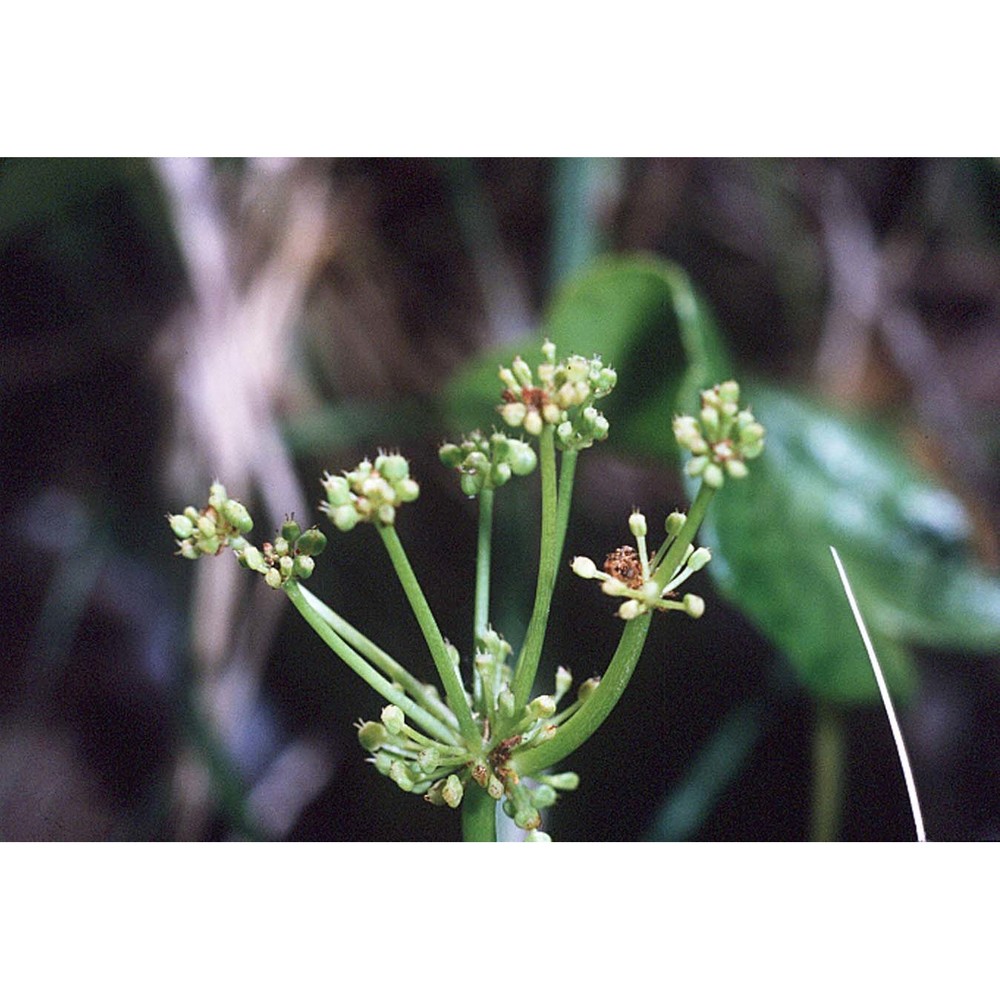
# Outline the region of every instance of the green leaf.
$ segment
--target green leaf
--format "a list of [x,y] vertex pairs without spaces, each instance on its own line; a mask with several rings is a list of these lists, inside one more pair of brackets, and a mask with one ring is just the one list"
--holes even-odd
[[501,388],[496,371],[518,353],[534,364],[541,360],[540,347],[543,336],[555,342],[560,357],[574,352],[586,356],[599,354],[618,371],[619,388],[604,401],[603,408],[611,424],[611,437],[633,449],[662,451],[664,441],[673,449],[670,420],[677,405],[695,405],[698,390],[731,374],[731,364],[708,309],[697,296],[684,272],[676,266],[649,256],[605,257],[564,285],[553,300],[540,330],[521,343],[504,345],[483,355],[456,376],[445,392],[446,418],[452,430],[468,430],[481,425],[494,414]]
[[818,696],[841,702],[875,701],[878,692],[829,553],[831,543],[839,549],[889,682],[895,693],[905,697],[913,689],[914,677],[906,646],[913,643],[983,651],[1000,647],[1000,584],[976,567],[969,548],[970,526],[961,504],[953,495],[926,479],[885,435],[782,390],[761,385],[745,385],[743,395],[767,429],[767,446],[744,482],[728,483],[716,498],[703,530],[703,540],[713,548],[712,572],[721,588],[791,660],[804,684]]

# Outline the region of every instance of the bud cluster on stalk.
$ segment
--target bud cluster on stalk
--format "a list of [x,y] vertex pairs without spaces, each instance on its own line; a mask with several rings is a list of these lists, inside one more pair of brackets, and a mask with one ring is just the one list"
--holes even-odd
[[352,470],[341,475],[325,474],[321,481],[326,497],[319,507],[339,530],[347,532],[363,521],[391,526],[395,521],[396,509],[403,504],[416,500],[419,495],[419,485],[410,477],[408,461],[399,453],[380,453],[373,464],[366,458]]

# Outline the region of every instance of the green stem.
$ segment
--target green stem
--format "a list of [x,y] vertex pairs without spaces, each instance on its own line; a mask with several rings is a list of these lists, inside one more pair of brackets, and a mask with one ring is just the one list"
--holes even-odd
[[463,737],[470,748],[478,748],[482,742],[482,737],[471,713],[459,670],[450,657],[443,637],[402,546],[401,541],[393,525],[379,525],[378,530],[422,632],[445,689],[448,703],[455,714]]
[[463,841],[486,842],[496,842],[496,801],[491,797],[474,781],[469,781],[461,801]]
[[696,534],[702,522],[716,490],[702,482],[694,502],[678,535],[671,544],[654,574],[654,580],[664,587],[673,577],[685,558],[688,546],[693,543]]
[[477,541],[473,636],[473,650],[489,623],[490,573],[491,567],[491,541],[495,493],[493,489],[487,488],[479,493],[479,517]]
[[510,761],[521,776],[529,775],[553,766],[584,743],[602,724],[617,703],[628,684],[645,643],[651,620],[651,614],[644,614],[629,622],[625,627],[615,653],[598,687],[571,718],[559,727],[551,739],[521,753],[516,752]]
[[555,559],[556,567],[561,561],[567,529],[572,498],[574,477],[579,452],[575,450],[569,450],[562,453],[560,463],[556,521],[557,529],[557,537]]
[[842,790],[844,745],[841,719],[835,708],[823,699],[817,703],[817,710],[813,746],[813,771],[814,777],[812,823],[812,841],[829,842],[837,839],[839,825]]
[[437,717],[452,729],[457,730],[458,724],[455,715],[440,699],[436,692],[431,696],[428,692],[429,686],[414,676],[392,657],[350,624],[307,588],[300,584],[299,588],[304,598],[332,629],[358,652],[393,681],[401,685],[415,702]]
[[406,716],[430,735],[448,745],[458,745],[456,734],[439,719],[412,700],[384,677],[343,639],[333,630],[303,593],[298,581],[290,580],[282,589],[302,616],[320,637],[338,657],[382,696],[402,709]]
[[512,688],[515,699],[514,719],[520,716],[530,696],[541,655],[555,581],[559,546],[558,525],[556,460],[553,426],[547,424],[541,434],[539,445],[541,472],[541,534],[538,572],[534,605],[525,638],[514,674]]

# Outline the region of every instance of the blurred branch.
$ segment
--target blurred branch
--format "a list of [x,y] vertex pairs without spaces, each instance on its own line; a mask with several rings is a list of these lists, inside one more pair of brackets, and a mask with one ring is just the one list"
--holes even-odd
[[[172,478],[179,497],[201,496],[210,480],[218,477],[234,495],[250,500],[251,491],[259,495],[273,524],[289,513],[309,510],[276,417],[289,375],[289,345],[313,278],[328,256],[330,245],[330,189],[320,170],[291,161],[253,161],[245,166],[236,203],[245,207],[268,240],[269,250],[240,283],[236,275],[247,255],[240,231],[224,210],[217,177],[210,160],[169,158],[155,164],[167,198],[177,242],[190,281],[191,300],[164,335],[175,366],[171,376],[176,406]],[[252,628],[243,627],[247,588],[234,560],[205,560],[200,569],[193,607],[194,648],[197,667],[195,702],[236,763],[252,764],[256,752],[238,749],[245,743],[245,729],[255,717],[262,669],[283,606],[261,587],[250,589]],[[198,823],[190,817],[203,816],[208,782],[186,778],[183,766],[177,773],[179,829],[194,837]],[[283,829],[288,818],[274,821]]]
[[873,338],[878,332],[898,371],[909,381],[917,413],[923,422],[947,443],[950,451],[960,462],[964,480],[983,492],[989,469],[988,461],[974,434],[975,422],[949,374],[946,363],[912,301],[912,277],[924,247],[925,233],[919,241],[892,233],[879,243],[862,203],[840,171],[827,169],[818,204],[822,237],[827,256],[830,291],[825,328],[815,364],[817,382],[830,394],[849,397],[861,382],[873,345]]

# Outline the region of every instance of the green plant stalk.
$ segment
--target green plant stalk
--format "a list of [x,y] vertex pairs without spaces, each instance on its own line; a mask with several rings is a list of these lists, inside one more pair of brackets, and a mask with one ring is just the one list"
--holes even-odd
[[557,568],[562,558],[572,499],[574,478],[578,455],[578,450],[568,450],[561,453],[558,490],[557,497],[557,537],[555,559],[555,564]]
[[516,752],[511,759],[511,764],[521,776],[534,774],[553,766],[584,743],[603,723],[619,700],[631,677],[644,646],[651,621],[651,614],[645,614],[627,623],[622,633],[618,646],[598,687],[571,718],[559,727],[552,738],[526,751]]
[[367,683],[390,702],[398,706],[410,720],[420,726],[425,732],[444,743],[454,746],[459,745],[455,733],[439,719],[415,702],[383,676],[343,639],[331,627],[304,594],[298,583],[293,579],[284,585],[283,590],[301,615],[319,636],[340,659]]
[[299,583],[299,588],[305,599],[332,629],[358,652],[395,682],[401,685],[414,701],[453,729],[458,729],[457,719],[452,711],[437,697],[428,696],[425,683],[415,677],[392,657],[350,624],[307,588]]
[[426,641],[428,647],[445,689],[448,702],[458,721],[460,731],[470,749],[481,747],[482,736],[472,716],[459,670],[451,660],[443,637],[410,564],[394,526],[379,524],[378,531]]
[[[644,614],[627,623],[615,652],[599,685],[574,715],[559,727],[552,738],[532,748],[513,755],[510,762],[521,776],[537,773],[556,764],[580,746],[602,725],[621,697],[631,677],[643,649],[653,614]],[[677,570],[705,515],[716,489],[702,484],[683,527],[665,556],[664,562],[653,578],[666,583]]]
[[492,488],[485,488],[479,492],[479,515],[477,541],[473,636],[473,650],[489,623],[490,574],[491,570],[491,542],[495,492]]
[[461,802],[463,840],[469,842],[496,842],[496,801],[491,797],[474,781],[469,781]]
[[834,706],[823,700],[817,702],[817,711],[813,741],[813,791],[811,840],[821,842],[836,841],[838,833],[842,798],[844,741],[841,720]]
[[545,425],[539,443],[541,474],[541,534],[535,599],[532,613],[514,674],[512,688],[515,700],[514,719],[519,718],[530,696],[541,655],[555,582],[558,554],[557,480],[554,429],[551,425]]

